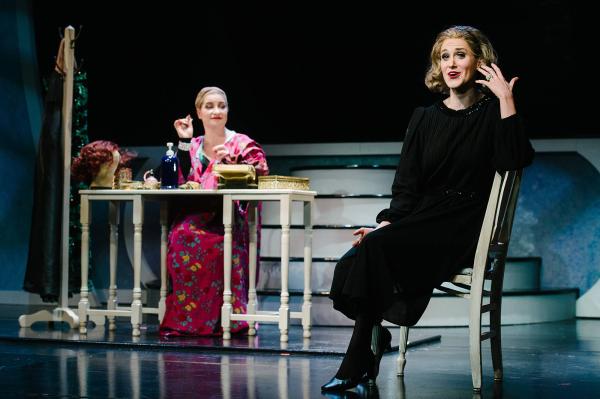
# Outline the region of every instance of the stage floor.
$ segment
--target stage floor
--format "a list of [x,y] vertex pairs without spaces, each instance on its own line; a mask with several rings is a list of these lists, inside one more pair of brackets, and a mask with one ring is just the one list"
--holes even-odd
[[[325,327],[313,328],[311,339],[303,339],[302,327],[292,326],[289,332],[289,343],[280,342],[278,325],[270,324],[260,324],[257,335],[251,336],[244,334],[233,335],[231,341],[225,341],[220,337],[161,337],[158,332],[157,321],[144,324],[141,329],[142,333],[140,337],[132,337],[130,324],[125,321],[117,322],[117,330],[110,331],[104,326],[90,327],[86,335],[80,335],[77,329],[70,329],[67,325],[62,323],[51,325],[47,323],[36,323],[30,328],[15,328],[14,323],[0,321],[0,340],[26,342],[26,341],[96,346],[127,347],[138,349],[142,348],[149,349],[181,350],[197,352],[211,351],[289,354],[322,355],[343,355],[346,350],[350,330],[345,327]],[[442,339],[439,334],[429,334],[417,329],[410,336],[409,347],[434,343]],[[398,329],[391,329],[393,336],[392,352],[398,349]]]
[[[351,328],[314,328],[312,340],[302,340],[301,326],[293,326],[290,332],[290,342],[282,347],[275,325],[262,324],[256,337],[237,337],[225,348],[220,338],[173,338],[165,340],[159,338],[154,323],[150,318],[139,340],[132,340],[130,327],[126,321],[118,322],[118,331],[110,335],[103,326],[90,329],[87,339],[81,340],[76,330],[39,323],[28,329],[18,328],[17,316],[28,311],[22,307],[0,306],[0,382],[2,398],[40,397],[141,398],[193,397],[220,398],[321,398],[320,386],[336,373],[351,332]],[[488,343],[484,343],[483,370],[483,389],[480,395],[472,395],[468,348],[468,330],[464,328],[416,328],[411,330],[410,340],[441,335],[441,340],[413,347],[408,353],[405,378],[401,379],[395,375],[396,352],[384,355],[376,390],[367,391],[364,387],[329,397],[434,398],[600,398],[600,320],[581,320],[503,327],[503,350],[505,377],[501,384],[494,384]],[[391,329],[396,345],[398,329]]]

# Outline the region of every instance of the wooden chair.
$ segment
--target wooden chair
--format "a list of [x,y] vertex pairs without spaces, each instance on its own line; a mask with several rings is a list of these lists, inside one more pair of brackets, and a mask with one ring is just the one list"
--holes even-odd
[[[439,290],[468,299],[470,304],[469,334],[471,371],[474,391],[480,391],[482,375],[481,342],[491,338],[491,352],[494,371],[494,381],[502,380],[503,376],[501,345],[501,314],[502,292],[505,264],[522,173],[518,171],[508,171],[501,174],[496,173],[487,206],[476,250],[473,266],[462,270],[448,281],[459,289],[442,286],[438,287]],[[402,325],[400,331],[399,354],[397,361],[397,374],[403,377],[406,360],[405,356],[408,336],[408,327]],[[490,311],[490,330],[482,334],[482,314]],[[485,280],[491,281],[491,291],[484,290]],[[490,299],[488,303],[483,302],[484,295]]]

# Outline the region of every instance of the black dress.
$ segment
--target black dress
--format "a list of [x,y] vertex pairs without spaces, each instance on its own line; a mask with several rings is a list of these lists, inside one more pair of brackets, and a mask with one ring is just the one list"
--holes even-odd
[[531,163],[534,152],[525,134],[520,118],[517,114],[501,120],[499,103],[496,98],[484,97],[469,108],[457,111],[448,108],[440,101],[425,109],[416,109],[409,125],[392,187],[393,196],[389,208],[381,211],[377,217],[378,223],[384,220],[392,223],[366,235],[361,244],[344,255],[336,266],[330,296],[336,309],[353,320],[358,311],[368,310],[395,324],[411,326],[416,323],[424,311],[435,287],[459,270],[472,265],[476,246],[495,172],[523,168]]
[[45,302],[56,301],[60,293],[61,271],[61,254],[62,200],[63,159],[62,152],[61,114],[63,93],[63,77],[54,70],[50,77],[44,105],[44,116],[36,160],[33,211],[27,265],[23,287],[26,291],[39,294]]

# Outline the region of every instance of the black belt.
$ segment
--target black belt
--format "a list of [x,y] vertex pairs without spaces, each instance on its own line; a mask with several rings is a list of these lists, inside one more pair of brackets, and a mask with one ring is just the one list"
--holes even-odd
[[478,196],[477,192],[457,190],[455,189],[446,189],[440,191],[426,193],[425,196],[439,197],[442,196],[457,196],[467,198],[473,198],[478,197]]
[[455,195],[464,197],[469,198],[473,198],[477,196],[477,192],[467,191],[461,191],[453,189],[447,189],[442,193],[445,195]]

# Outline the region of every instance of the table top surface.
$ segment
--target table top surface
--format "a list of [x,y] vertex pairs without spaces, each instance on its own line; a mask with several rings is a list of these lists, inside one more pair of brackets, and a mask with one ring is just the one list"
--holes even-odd
[[282,195],[295,195],[314,196],[318,193],[316,191],[285,189],[151,189],[130,189],[126,190],[122,189],[102,189],[94,190],[86,189],[78,191],[80,195],[122,195],[126,196],[133,195],[163,195],[167,196],[174,195],[258,195],[267,195],[271,196]]

